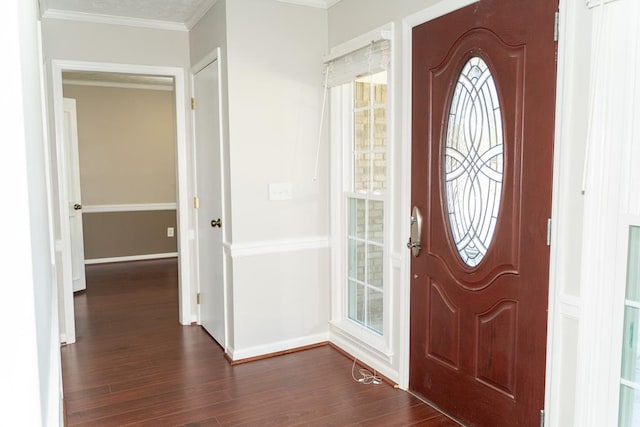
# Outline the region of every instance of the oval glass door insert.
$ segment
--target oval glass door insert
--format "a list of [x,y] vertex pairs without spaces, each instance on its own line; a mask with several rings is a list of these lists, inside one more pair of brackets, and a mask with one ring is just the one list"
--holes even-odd
[[444,155],[445,188],[448,219],[452,238],[458,253],[464,263],[471,268],[477,266],[485,256],[492,241],[500,209],[504,165],[503,156],[503,134],[501,110],[494,78],[484,60],[479,57],[472,57],[465,63],[458,78],[451,102],[447,125]]

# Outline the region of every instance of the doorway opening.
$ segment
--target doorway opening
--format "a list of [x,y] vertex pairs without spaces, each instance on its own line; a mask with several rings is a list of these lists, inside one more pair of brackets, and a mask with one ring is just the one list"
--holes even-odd
[[[187,188],[188,184],[185,87],[183,70],[179,68],[61,61],[54,60],[52,69],[58,211],[57,216],[59,237],[57,243],[56,263],[59,267],[59,301],[61,340],[69,344],[76,340],[73,292],[83,288],[78,284],[79,270],[84,273],[85,260],[88,264],[173,257],[178,257],[178,290],[179,322],[186,325],[192,323],[191,304]],[[74,97],[80,121],[80,154],[75,158],[65,142],[72,132],[65,132],[65,124],[69,122],[65,106]],[[167,119],[159,120],[150,109],[158,110]],[[74,212],[82,212],[78,219],[73,223]],[[76,164],[76,178],[72,177],[74,159]],[[142,127],[150,134],[143,136],[139,134]],[[78,241],[87,247],[77,246]]]

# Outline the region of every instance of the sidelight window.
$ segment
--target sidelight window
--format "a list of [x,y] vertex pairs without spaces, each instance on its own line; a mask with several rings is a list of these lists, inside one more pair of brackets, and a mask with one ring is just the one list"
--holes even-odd
[[383,39],[368,44],[360,49],[338,57],[328,63],[328,85],[331,89],[331,116],[333,180],[332,196],[333,279],[332,293],[333,299],[332,322],[344,332],[369,342],[375,347],[384,347],[385,325],[388,321],[387,272],[388,253],[386,236],[388,215],[387,211],[389,154],[388,141],[388,67],[390,60],[390,40]]
[[619,426],[623,427],[640,425],[640,298],[640,226],[630,226],[629,231],[628,258],[627,265],[626,293],[625,297],[621,376],[619,412]]

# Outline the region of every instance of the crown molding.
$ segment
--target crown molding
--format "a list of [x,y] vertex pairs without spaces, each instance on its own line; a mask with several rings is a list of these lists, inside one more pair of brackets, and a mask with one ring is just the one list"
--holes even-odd
[[338,2],[342,0],[276,0],[280,2],[292,4],[311,7],[319,8],[323,9],[327,9],[338,3]]
[[131,83],[119,82],[96,81],[90,80],[67,79],[63,79],[63,84],[66,85],[81,86],[102,87],[146,90],[169,91],[173,91],[174,89],[173,85],[171,86],[156,84]]
[[187,26],[182,23],[156,20],[108,15],[96,14],[72,11],[53,9],[48,9],[43,13],[43,18],[48,19],[54,19],[75,21],[104,24],[127,26],[166,30],[177,31],[188,31]]

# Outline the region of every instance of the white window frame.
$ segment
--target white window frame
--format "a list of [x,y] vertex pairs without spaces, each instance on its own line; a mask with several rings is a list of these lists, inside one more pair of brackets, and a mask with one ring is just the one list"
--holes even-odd
[[[379,196],[368,194],[367,198],[371,200],[380,200],[384,202],[383,267],[383,335],[378,334],[373,330],[348,317],[348,281],[347,276],[348,250],[347,246],[348,220],[348,208],[347,201],[350,196],[361,196],[363,195],[350,189],[353,133],[353,83],[330,88],[331,191],[331,259],[332,269],[330,330],[352,344],[366,348],[369,352],[388,363],[392,362],[393,354],[392,345],[394,333],[392,321],[393,317],[392,309],[393,303],[391,247],[392,237],[392,213],[391,204],[394,178],[393,110],[393,67],[391,63],[387,71],[387,99],[386,103],[387,135],[386,161],[387,165],[387,186],[383,194]],[[336,49],[342,54],[365,47],[374,40],[373,36],[389,38],[393,27],[389,25],[351,41]]]

